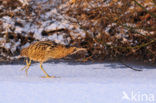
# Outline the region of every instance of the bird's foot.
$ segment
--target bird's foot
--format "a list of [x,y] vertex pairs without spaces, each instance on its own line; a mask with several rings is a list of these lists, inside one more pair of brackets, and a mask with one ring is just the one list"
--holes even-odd
[[28,70],[30,66],[31,65],[26,65],[25,67],[21,69],[23,71],[24,69],[27,77],[28,75]]
[[31,59],[30,61],[26,60],[26,66],[24,66],[21,70],[23,71],[24,69],[27,77],[28,75],[28,70],[31,64]]
[[21,70],[20,68],[21,71],[25,70],[25,69],[27,66],[28,65],[24,66]]
[[41,76],[41,78],[58,78],[56,76],[52,76],[46,75],[48,76]]

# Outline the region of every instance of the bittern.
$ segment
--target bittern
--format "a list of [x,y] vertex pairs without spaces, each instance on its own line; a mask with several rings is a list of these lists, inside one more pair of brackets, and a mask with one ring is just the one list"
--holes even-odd
[[53,78],[56,76],[49,76],[47,72],[43,69],[42,64],[50,59],[59,59],[67,56],[71,54],[77,53],[79,51],[86,50],[85,48],[69,47],[67,47],[63,45],[54,43],[55,42],[49,41],[39,41],[37,42],[36,42],[27,47],[22,49],[20,55],[23,57],[29,58],[29,62],[27,59],[26,61],[26,65],[22,70],[26,69],[25,70],[27,76],[27,74],[28,70],[31,64],[31,60],[36,61],[40,63],[40,67],[42,71],[43,71],[46,76],[43,77],[48,78]]

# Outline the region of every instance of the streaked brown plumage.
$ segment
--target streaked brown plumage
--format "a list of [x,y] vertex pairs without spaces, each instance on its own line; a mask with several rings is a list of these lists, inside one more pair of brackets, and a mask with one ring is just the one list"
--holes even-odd
[[68,48],[63,45],[58,44],[54,43],[51,41],[39,41],[37,42],[36,42],[27,47],[22,49],[20,55],[24,57],[26,57],[30,59],[29,62],[27,59],[26,62],[27,65],[22,69],[25,69],[26,75],[27,73],[27,72],[31,64],[31,60],[40,62],[40,67],[45,74],[46,76],[44,77],[48,78],[52,77],[52,78],[55,76],[49,76],[45,70],[43,69],[42,64],[48,60],[51,59],[59,59],[67,56],[68,55],[75,53],[82,50],[87,50],[83,48],[72,47],[68,47]]

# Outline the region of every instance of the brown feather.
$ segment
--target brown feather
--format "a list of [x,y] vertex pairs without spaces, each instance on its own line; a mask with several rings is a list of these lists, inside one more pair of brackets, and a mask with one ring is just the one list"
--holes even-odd
[[29,63],[27,60],[26,63],[27,64],[23,69],[22,67],[22,71],[24,68],[27,75],[27,72],[31,64],[31,60],[40,62],[40,67],[46,76],[44,77],[48,78],[52,78],[50,77],[54,78],[54,76],[49,76],[47,72],[43,69],[42,64],[44,62],[48,60],[53,58],[54,59],[59,59],[67,56],[68,55],[75,53],[82,50],[87,50],[83,48],[72,47],[68,47],[68,48],[63,45],[58,44],[54,43],[51,41],[39,41],[37,42],[36,42],[27,47],[22,49],[20,54],[21,56],[29,58],[30,59]]
[[[59,59],[67,56],[68,55],[72,54],[72,53],[77,51],[82,50],[82,48],[72,47],[67,48],[63,45],[57,44],[50,41],[38,41],[40,42],[36,42],[32,44],[28,47],[27,48],[23,48],[21,51],[21,54],[20,55],[24,57],[28,57],[31,61],[32,60],[40,62],[44,62],[50,59]],[[84,48],[83,50],[85,50]]]

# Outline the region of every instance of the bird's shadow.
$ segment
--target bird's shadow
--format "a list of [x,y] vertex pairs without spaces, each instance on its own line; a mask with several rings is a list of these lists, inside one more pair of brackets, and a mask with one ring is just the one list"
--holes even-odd
[[[142,63],[143,62],[133,61],[124,61],[124,64],[123,62],[115,61],[102,61],[98,62],[100,61],[95,62],[91,61],[83,62],[77,61],[70,59],[61,59],[57,60],[59,59],[55,60],[53,59],[46,62],[47,63],[56,63],[54,64],[64,63],[68,65],[75,65],[73,66],[80,65],[85,65],[100,64],[107,64],[103,66],[107,67],[105,68],[110,67],[113,69],[119,69],[117,68],[123,69],[131,67],[131,68],[140,69],[156,69],[156,64]],[[25,64],[25,59],[22,58],[22,59],[11,61],[6,61],[0,62],[0,65],[25,65],[26,63]],[[35,65],[33,64],[38,63],[33,61],[32,60],[32,65]],[[99,69],[97,68],[99,67],[95,68],[95,69]]]

